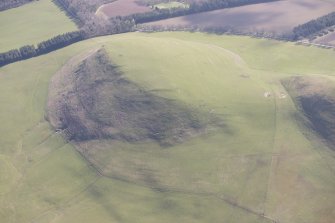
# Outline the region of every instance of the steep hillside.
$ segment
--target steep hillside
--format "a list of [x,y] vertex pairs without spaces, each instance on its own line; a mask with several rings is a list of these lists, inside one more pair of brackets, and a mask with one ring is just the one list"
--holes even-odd
[[333,145],[332,147],[335,149],[335,84],[333,80],[329,78],[315,77],[293,77],[283,82],[285,86],[295,100],[297,105],[302,112],[308,120],[311,128],[312,128],[320,135]]
[[111,63],[105,50],[101,49],[87,55],[84,60],[76,66],[71,62],[78,58],[71,59],[53,78],[51,84],[49,93],[48,112],[49,119],[54,128],[64,132],[68,140],[72,140],[79,142],[93,140],[113,139],[127,141],[133,143],[150,140],[154,140],[158,142],[163,146],[170,146],[182,142],[187,138],[198,135],[205,132],[209,127],[220,126],[220,118],[215,118],[213,114],[197,111],[177,101],[168,99],[154,94],[154,92],[147,91],[135,83],[125,78],[116,66]]

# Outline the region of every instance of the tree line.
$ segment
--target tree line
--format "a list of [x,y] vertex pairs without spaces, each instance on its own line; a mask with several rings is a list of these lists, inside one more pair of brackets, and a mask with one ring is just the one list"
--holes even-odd
[[250,36],[256,38],[263,38],[274,39],[282,41],[291,41],[290,36],[283,35],[279,33],[272,31],[260,30],[254,29],[256,30],[242,30],[233,26],[210,27],[206,27],[195,25],[172,25],[174,26],[154,25],[140,24],[136,26],[136,30],[143,32],[147,32],[150,33],[154,32],[175,31],[198,32],[202,32],[210,34],[223,35],[223,34],[230,35],[241,35],[246,36],[244,35]]
[[127,17],[129,19],[134,19],[136,24],[138,24],[150,22],[169,18],[181,16],[214,10],[226,8],[236,7],[246,5],[260,3],[272,2],[278,0],[213,0],[211,1],[197,2],[191,3],[188,8],[181,8],[161,9],[157,9],[153,11],[142,13],[134,14]]
[[52,0],[58,7],[65,11],[68,16],[79,26],[77,27],[82,27],[90,20],[95,17],[95,13],[97,9],[97,8],[103,4],[109,3],[115,1],[113,0],[84,0],[86,1],[80,0]]
[[[140,27],[139,30],[144,31],[153,31],[162,30],[162,27],[151,27],[143,28],[140,24],[152,21],[207,11],[223,8],[234,7],[244,5],[268,2],[277,1],[275,0],[215,0],[203,2],[192,3],[189,8],[183,9],[179,8],[167,9],[160,9],[145,13],[130,15],[132,16],[109,18],[111,19],[100,18],[92,14],[102,2],[109,2],[113,0],[94,0],[90,1],[72,0],[52,0],[60,7],[61,7],[69,13],[76,19],[81,22],[79,31],[62,34],[40,43],[36,47],[32,45],[24,46],[18,49],[14,49],[4,53],[0,53],[0,67],[10,63],[44,54],[82,40],[98,36],[115,34],[128,32],[136,30],[136,27]],[[221,34],[223,33],[242,34],[258,37],[264,37],[285,40],[294,40],[299,37],[304,36],[329,26],[335,25],[335,12],[334,12],[320,18],[294,28],[293,32],[286,36],[279,36],[275,33],[255,31],[251,33],[243,33],[231,27],[214,28],[212,27],[202,28],[194,26],[192,27],[174,27],[171,29],[179,30],[198,31]]]
[[69,17],[82,29],[85,30],[85,34],[89,37],[110,34],[114,32],[113,30],[121,24],[129,29],[128,25],[132,23],[139,24],[159,20],[174,17],[219,9],[259,3],[278,1],[276,0],[215,0],[199,2],[192,2],[188,8],[185,8],[157,9],[146,13],[140,13],[122,17],[118,17],[107,19],[100,18],[95,15],[96,10],[103,4],[112,2],[115,0],[92,0],[88,1],[76,0],[53,0],[53,2],[66,12]]
[[18,7],[24,4],[29,3],[33,1],[36,1],[34,0],[1,0],[0,3],[0,11],[2,11],[12,8]]
[[119,18],[114,18],[109,20],[107,25],[100,23],[93,19],[89,24],[84,26],[81,30],[67,33],[56,36],[48,40],[38,43],[36,48],[34,45],[27,45],[22,47],[18,49],[14,49],[0,54],[0,67],[11,63],[30,58],[44,54],[64,47],[79,41],[97,36],[123,33],[133,31],[135,26],[134,20],[126,20]]
[[53,3],[57,6],[63,11],[64,11],[69,18],[78,26],[76,27],[82,27],[84,25],[84,21],[81,19],[77,13],[77,11],[70,5],[68,1],[64,0],[52,0]]
[[7,65],[7,64],[37,56],[47,53],[79,41],[83,39],[84,35],[82,31],[74,31],[76,32],[71,32],[60,35],[59,35],[48,40],[39,43],[36,48],[34,45],[27,45],[22,47],[18,49],[14,49],[3,53],[0,53],[0,66],[2,66]]
[[85,38],[89,38],[103,35],[107,35],[126,32],[132,31],[135,24],[133,18],[124,18],[120,17],[112,18],[108,19],[99,17],[95,15],[96,10],[103,4],[109,3],[115,0],[91,0],[87,1],[79,0],[52,0],[60,9],[65,11],[68,16],[72,19],[83,32]]
[[335,12],[333,12],[326,15],[310,21],[304,24],[298,26],[293,29],[293,39],[295,40],[307,37],[311,35],[321,31],[326,28],[333,26],[335,26]]

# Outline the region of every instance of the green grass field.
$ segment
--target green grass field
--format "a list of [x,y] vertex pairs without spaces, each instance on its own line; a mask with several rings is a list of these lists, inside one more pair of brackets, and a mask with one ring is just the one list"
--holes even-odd
[[164,3],[160,3],[152,6],[155,8],[162,9],[180,8],[187,8],[190,6],[184,3],[173,1],[170,2]]
[[50,0],[40,0],[22,6],[20,7],[0,12],[0,26],[2,30],[0,38],[0,52],[4,52],[13,49],[18,48],[24,45],[35,44],[53,37],[57,35],[76,30],[76,25]]
[[[274,41],[232,36],[220,36],[197,33],[168,33],[151,34],[133,33],[96,38],[78,43],[46,55],[9,65],[0,69],[0,161],[0,222],[53,222],[57,223],[114,222],[214,222],[247,223],[331,223],[335,217],[334,207],[335,199],[335,154],[313,132],[297,121],[296,116],[299,112],[280,82],[284,78],[296,75],[335,76],[334,51],[302,46]],[[225,122],[229,129],[209,133],[169,148],[161,148],[158,143],[146,142],[135,144],[118,141],[90,141],[85,144],[91,161],[105,176],[99,175],[73,147],[64,141],[59,133],[54,133],[45,118],[45,112],[49,81],[52,75],[73,56],[98,47],[105,48],[113,62],[118,65],[128,79],[161,96],[179,101],[219,115]]]

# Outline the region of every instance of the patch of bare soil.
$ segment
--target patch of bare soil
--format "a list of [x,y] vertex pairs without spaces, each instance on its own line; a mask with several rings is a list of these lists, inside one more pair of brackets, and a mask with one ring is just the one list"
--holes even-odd
[[104,50],[100,50],[96,52],[92,52],[86,56],[87,58],[77,64],[72,63],[78,59],[72,59],[71,63],[64,66],[53,78],[50,87],[48,106],[48,117],[50,122],[55,129],[64,131],[67,138],[76,142],[99,139],[108,139],[132,142],[151,140],[157,141],[161,146],[167,146],[182,142],[186,139],[200,134],[205,132],[206,128],[210,126],[223,127],[222,121],[213,114],[198,111],[180,102],[158,96],[142,88],[135,83],[125,78],[116,66],[112,64]]
[[292,97],[296,102],[297,106],[302,110],[305,116],[309,121],[310,127],[314,129],[318,134],[324,138],[333,145],[333,148],[335,148],[335,83],[327,78],[315,77],[295,77],[288,80],[283,81],[284,85]]

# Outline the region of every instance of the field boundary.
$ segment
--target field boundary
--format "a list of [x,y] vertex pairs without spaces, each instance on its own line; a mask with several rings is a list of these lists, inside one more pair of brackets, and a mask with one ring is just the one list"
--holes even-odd
[[0,4],[0,12],[3,11],[9,10],[15,8],[22,6],[26,4],[28,4],[39,0],[17,0],[13,2],[9,2],[8,0],[6,4],[6,0],[2,0],[2,2]]
[[[118,31],[109,30],[105,33],[98,32],[93,34],[92,35],[82,28],[78,31],[62,34],[45,41],[40,42],[38,45],[44,44],[48,45],[51,42],[58,41],[49,48],[40,52],[39,48],[34,50],[34,46],[23,46],[18,49],[13,49],[6,52],[0,53],[0,67],[16,62],[28,59],[60,49],[77,42],[88,39],[101,36],[105,36],[136,31],[139,32],[145,32],[149,33],[153,32],[172,31],[197,32],[201,32],[220,35],[232,35],[249,36],[253,38],[258,38],[273,39],[279,41],[288,42],[286,41],[295,42],[297,39],[294,34],[280,35],[279,36],[274,33],[262,31],[246,32],[237,30],[233,27],[220,27],[222,28],[208,27],[202,28],[198,26],[178,26],[174,27],[152,26],[143,26],[142,23],[147,23],[148,21],[140,22],[147,19],[154,21],[165,19],[164,12],[167,10],[159,10],[163,12],[158,13],[155,11],[147,13],[141,13],[123,17],[120,18],[121,24],[120,23],[121,29],[117,29]],[[60,10],[65,11],[69,18],[74,21],[78,28],[86,25],[74,12],[70,11],[63,0],[52,0],[53,3],[60,8]],[[242,2],[229,4],[222,8],[231,8],[249,5],[274,2],[280,0],[251,0],[251,2]],[[314,46],[327,49],[335,49],[335,45],[330,45],[312,42],[304,40],[299,40],[295,43],[307,46]],[[202,12],[200,9],[193,11],[192,10],[187,14],[196,14],[204,12],[217,10],[215,9],[209,8]],[[182,16],[185,14],[177,11],[176,15],[169,16],[169,18]],[[62,40],[63,37],[70,38],[70,40]],[[324,15],[316,20],[319,20],[325,17]],[[98,12],[102,5],[95,11]],[[135,24],[130,24],[132,20]],[[112,23],[111,21],[104,25]],[[76,34],[78,36],[71,37]],[[311,23],[310,22],[304,23],[306,24]],[[132,27],[128,27],[129,24]]]

